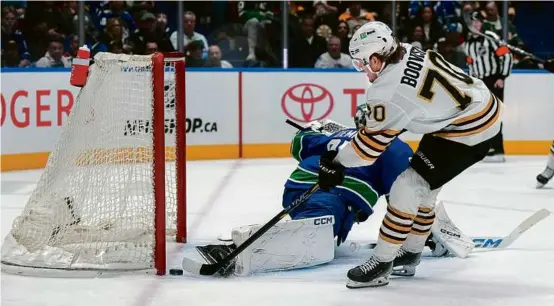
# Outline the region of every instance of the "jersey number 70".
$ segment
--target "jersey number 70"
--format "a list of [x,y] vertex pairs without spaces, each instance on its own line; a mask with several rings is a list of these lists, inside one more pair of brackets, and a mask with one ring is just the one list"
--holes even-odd
[[441,71],[451,77],[461,81],[468,85],[472,85],[474,83],[471,77],[464,73],[458,68],[449,63],[439,54],[433,51],[428,51],[427,55],[429,59],[437,69],[432,68],[428,68],[423,79],[423,83],[419,89],[418,96],[431,103],[435,95],[433,87],[436,82],[450,95],[460,109],[464,109],[472,102],[472,98],[468,95],[462,92],[452,84],[451,84],[446,76],[440,73]]

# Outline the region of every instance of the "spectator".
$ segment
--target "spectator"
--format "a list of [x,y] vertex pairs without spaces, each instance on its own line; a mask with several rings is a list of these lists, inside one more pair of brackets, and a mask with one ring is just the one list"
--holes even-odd
[[163,33],[164,37],[169,37],[170,35],[170,29],[168,25],[167,15],[164,13],[158,13],[156,16],[156,30],[158,34],[159,34]]
[[437,42],[438,38],[442,36],[442,27],[438,21],[433,10],[432,6],[424,6],[421,12],[418,17],[416,17],[414,24],[414,28],[419,25],[423,30],[424,34],[423,47],[424,50],[431,49],[436,42]]
[[121,43],[124,53],[132,53],[132,46],[128,44],[128,39],[124,37],[123,27],[119,18],[112,18],[107,21],[105,26],[102,41],[107,45],[109,50],[109,45],[114,41],[122,42]]
[[36,62],[36,67],[43,68],[70,68],[71,66],[70,62],[65,58],[63,56],[63,45],[62,41],[57,38],[52,38],[47,51],[43,57]]
[[249,49],[247,38],[240,36],[243,30],[242,25],[238,24],[232,24],[225,27],[218,29],[214,31],[214,38],[215,42],[219,47],[222,53],[225,54],[226,59],[235,67],[242,67],[249,53],[248,47]]
[[129,40],[129,42],[133,47],[134,52],[137,54],[146,54],[146,41],[156,42],[157,45],[160,51],[165,52],[169,52],[174,51],[173,47],[164,32],[158,32],[157,21],[155,15],[149,12],[144,11],[141,16],[137,22],[137,30],[133,34]]
[[350,3],[350,7],[343,13],[339,17],[339,21],[345,21],[348,23],[349,27],[352,31],[348,34],[352,35],[354,32],[354,27],[362,25],[370,21],[375,21],[376,13],[372,13],[362,10],[361,3],[358,1],[354,1]]
[[48,26],[45,21],[39,20],[35,23],[27,19],[26,26],[29,26],[29,30],[25,34],[28,50],[30,54],[30,61],[35,62],[43,56],[45,51],[49,47],[48,34]]
[[[444,58],[448,62],[460,68],[465,69],[466,65],[465,60],[466,62],[465,54],[462,52],[456,49],[454,43],[456,43],[455,37],[451,35],[447,35],[446,37],[442,37],[438,39],[437,46],[437,50]],[[454,39],[451,38],[454,37]]]
[[327,52],[324,53],[319,57],[314,66],[316,68],[352,68],[352,62],[350,56],[347,54],[341,53],[341,41],[337,36],[333,36],[328,39],[327,45]]
[[350,39],[349,28],[348,23],[344,21],[340,21],[342,22],[339,22],[337,28],[335,32],[337,37],[341,40],[341,52],[344,53],[349,54],[348,48]]
[[65,58],[71,63],[74,58],[76,58],[78,50],[79,50],[79,39],[78,35],[73,35],[70,40],[69,42],[69,46],[68,51],[64,53],[64,58]]
[[[184,31],[183,44],[185,48],[193,41],[199,41],[202,48],[202,58],[206,58],[207,56],[208,45],[206,37],[203,35],[194,31],[196,24],[196,15],[190,11],[186,11],[184,14]],[[170,40],[173,47],[176,51],[178,49],[177,42],[177,36],[178,32],[174,31],[170,36]]]
[[314,1],[315,17],[315,23],[319,25],[318,29],[323,25],[327,26],[331,29],[336,29],[338,20],[337,15],[338,9],[335,7],[328,4],[327,1]]
[[157,42],[153,41],[147,41],[145,45],[145,50],[144,54],[149,55],[158,52],[158,46]]
[[314,19],[311,17],[305,17],[301,22],[301,37],[296,37],[291,40],[290,51],[290,61],[291,67],[306,67],[312,68],[320,55],[326,51],[326,40],[314,34]]
[[243,5],[239,5],[238,13],[244,25],[243,31],[247,34],[248,46],[248,55],[246,60],[251,61],[255,61],[255,48],[260,45],[260,41],[264,38],[259,34],[263,33],[266,24],[270,24],[273,19],[273,12],[268,9],[268,3],[264,2],[259,3],[247,2],[243,2]]
[[186,63],[187,67],[201,67],[205,66],[205,64],[203,58],[203,42],[199,40],[189,42],[185,50],[186,58]]
[[75,26],[74,20],[78,19],[77,9],[78,11],[77,1],[64,1],[63,6],[60,10],[59,16],[60,20],[58,21],[60,29],[64,36],[64,37],[69,36],[78,31],[78,26]]
[[97,8],[96,12],[97,16],[97,29],[102,30],[108,26],[108,21],[115,18],[118,19],[121,27],[122,33],[122,40],[126,40],[136,29],[136,25],[132,16],[129,12],[125,10],[125,1],[109,1],[107,9],[104,4]]
[[424,49],[423,44],[424,46],[425,36],[422,26],[416,26],[408,39],[408,44],[409,42],[412,46],[417,47],[421,49]]
[[[495,33],[500,37],[503,37],[503,30],[502,26],[503,24],[501,19],[498,13],[498,8],[494,0],[487,3],[485,10],[486,12],[486,19],[483,25],[484,31],[491,31]],[[515,26],[513,25],[511,21],[508,21],[508,44],[521,47],[523,46],[523,42],[517,35]]]
[[[49,38],[54,38],[63,40],[65,36],[71,34],[71,27],[67,28],[63,18],[61,9],[59,5],[64,3],[57,3],[53,1],[29,1],[24,20],[24,23],[28,31],[31,28],[40,24],[40,27],[45,27]],[[37,56],[42,56],[49,42],[48,39],[44,39],[45,47],[37,51],[41,54]],[[29,42],[31,42],[31,38],[24,32]],[[33,55],[32,50],[30,55]]]
[[[11,58],[7,61],[10,67],[26,67],[30,65],[30,60],[29,62],[30,55],[27,48],[27,44],[24,38],[23,33],[16,28],[16,13],[14,9],[9,7],[2,10],[1,31],[1,41],[2,57],[7,56]],[[14,62],[17,57],[18,61],[16,66]]]
[[209,47],[208,58],[206,64],[207,67],[231,68],[233,68],[232,64],[225,60],[222,60],[222,53],[220,48],[217,45],[213,45]]
[[[18,49],[18,46],[16,42],[17,41],[11,40],[7,42],[6,42],[2,49],[1,64],[2,67],[10,67],[15,68],[20,67],[21,60]],[[3,45],[4,44],[4,40],[2,40]]]
[[358,24],[359,25],[355,25],[353,29],[351,29],[352,33],[354,33],[360,28],[361,28],[362,25]]
[[409,18],[413,20],[414,19],[421,14],[421,11],[422,7],[426,6],[430,6],[432,5],[432,1],[409,1],[408,14]]
[[457,13],[461,8],[461,1],[439,1],[434,8],[434,10],[436,13],[439,23],[443,25],[447,26],[451,24],[456,24],[458,21],[458,17]]
[[117,40],[112,40],[108,45],[108,52],[116,54],[120,54],[125,53],[124,50],[124,48],[122,42]]

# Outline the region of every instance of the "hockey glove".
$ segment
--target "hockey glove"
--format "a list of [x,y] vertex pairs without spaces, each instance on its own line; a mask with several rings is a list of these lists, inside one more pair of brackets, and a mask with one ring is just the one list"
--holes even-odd
[[549,71],[553,73],[554,73],[554,59],[550,59],[546,61],[543,65],[545,70]]
[[366,119],[368,114],[369,114],[369,109],[365,103],[357,107],[357,110],[355,115],[354,120],[356,127],[358,130],[362,128],[366,125],[367,121]]
[[338,152],[336,151],[327,151],[321,155],[318,174],[319,176],[319,180],[318,182],[321,189],[328,192],[330,188],[342,184],[345,174],[345,168],[340,164],[333,161],[336,156]]

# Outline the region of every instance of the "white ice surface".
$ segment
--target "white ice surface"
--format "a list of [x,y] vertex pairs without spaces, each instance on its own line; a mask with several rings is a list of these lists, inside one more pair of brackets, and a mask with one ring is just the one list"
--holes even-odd
[[[1,306],[35,306],[39,305],[74,306],[221,305],[254,306],[277,305],[317,305],[366,306],[405,305],[437,306],[456,305],[471,306],[554,305],[554,216],[551,216],[526,233],[507,250],[472,253],[468,259],[446,258],[438,259],[424,258],[414,278],[393,278],[388,287],[352,290],[345,288],[346,270],[360,263],[370,254],[368,250],[352,253],[342,246],[334,263],[315,268],[289,272],[273,273],[242,278],[234,277],[226,279],[185,275],[181,277],[133,276],[91,279],[35,278],[2,274],[1,279]],[[280,202],[284,181],[294,167],[293,159],[261,159],[255,160],[190,162],[187,167],[189,244],[182,246],[171,245],[167,251],[171,266],[178,264],[182,253],[192,251],[191,244],[213,240],[238,225],[264,222],[281,209]],[[506,164],[478,164],[447,185],[438,197],[445,201],[445,207],[454,222],[469,235],[506,235],[520,222],[533,212],[544,207],[554,212],[554,181],[548,189],[534,190],[535,177],[545,166],[545,157],[509,157]],[[8,233],[13,219],[19,214],[40,175],[40,171],[2,173],[1,192],[1,238]],[[374,215],[365,223],[356,226],[348,238],[354,241],[375,240],[385,207],[380,201]]]

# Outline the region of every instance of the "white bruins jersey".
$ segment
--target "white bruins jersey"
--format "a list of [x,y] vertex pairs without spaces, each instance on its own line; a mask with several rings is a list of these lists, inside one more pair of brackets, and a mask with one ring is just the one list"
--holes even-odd
[[492,94],[481,80],[468,76],[463,70],[449,63],[439,54],[433,51],[425,51],[407,44],[402,44],[407,51],[400,63],[387,65],[367,91],[366,98],[368,109],[365,128],[360,130],[350,143],[340,150],[336,160],[347,167],[365,166],[372,163],[400,133],[406,130],[418,134],[430,134],[472,146],[495,136],[500,130],[502,102]]

